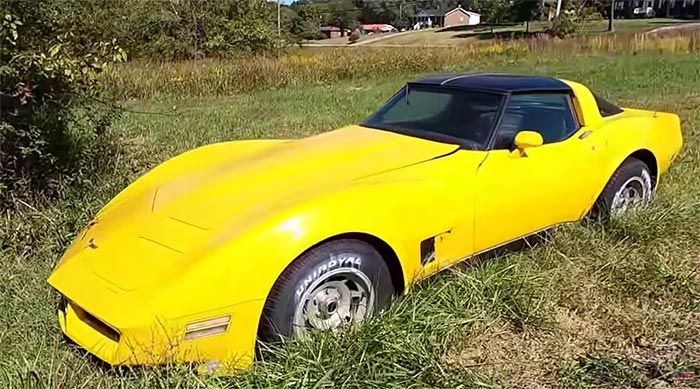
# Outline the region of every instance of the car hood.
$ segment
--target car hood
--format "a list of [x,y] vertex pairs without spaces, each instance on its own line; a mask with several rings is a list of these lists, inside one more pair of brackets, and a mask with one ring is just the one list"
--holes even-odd
[[268,150],[243,159],[236,158],[176,177],[155,187],[148,205],[150,214],[161,214],[202,229],[215,229],[233,218],[245,218],[333,190],[357,179],[422,162],[450,153],[459,146],[430,141],[380,130],[351,126],[317,136],[280,144]]
[[[457,145],[440,143],[385,131],[355,126],[351,126],[304,139],[276,143],[259,152],[247,153],[230,141],[231,154],[227,156],[225,144],[216,151],[217,156],[197,155],[182,155],[176,172],[161,181],[156,180],[106,206],[86,229],[82,231],[64,257],[75,271],[88,270],[109,284],[116,293],[133,291],[140,288],[157,288],[160,283],[176,278],[178,273],[184,272],[197,255],[191,255],[224,228],[232,230],[265,217],[296,203],[324,195],[351,185],[356,181],[444,156],[458,149]],[[61,272],[59,268],[52,277],[54,286],[68,290],[80,287],[63,281]]]

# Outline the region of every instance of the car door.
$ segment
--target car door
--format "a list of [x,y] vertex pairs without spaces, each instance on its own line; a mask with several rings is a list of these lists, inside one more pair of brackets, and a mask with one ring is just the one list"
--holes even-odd
[[[594,192],[593,187],[596,167],[599,163],[599,146],[586,128],[580,128],[569,94],[564,93],[513,94],[509,99],[501,119],[492,139],[490,151],[477,171],[476,184],[474,234],[474,252],[482,252],[563,222],[579,220],[593,201]],[[520,150],[515,148],[514,141],[516,133],[525,130],[538,132],[543,138],[543,145]]]

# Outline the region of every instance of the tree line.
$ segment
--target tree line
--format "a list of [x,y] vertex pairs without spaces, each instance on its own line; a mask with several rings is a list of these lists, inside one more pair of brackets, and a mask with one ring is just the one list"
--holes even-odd
[[[410,28],[414,21],[413,17],[423,10],[437,9],[443,11],[451,10],[458,6],[481,14],[481,23],[494,25],[512,23],[522,23],[535,20],[547,19],[545,13],[550,6],[556,7],[556,0],[300,0],[284,8],[284,24],[290,27],[287,30],[293,39],[316,39],[322,36],[319,29],[324,25],[332,25],[344,29],[352,29],[360,23],[387,23],[399,28]],[[611,0],[562,0],[561,13],[572,19],[577,19],[591,15],[607,15]]]

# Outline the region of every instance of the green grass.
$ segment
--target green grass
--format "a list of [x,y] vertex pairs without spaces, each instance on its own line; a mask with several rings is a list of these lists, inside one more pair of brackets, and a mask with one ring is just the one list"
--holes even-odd
[[387,315],[335,336],[326,334],[306,343],[290,343],[263,351],[264,358],[239,377],[198,377],[189,366],[171,366],[155,369],[108,370],[62,339],[55,316],[56,297],[45,281],[55,263],[80,226],[125,185],[154,165],[187,149],[220,140],[273,137],[301,137],[362,120],[407,80],[424,71],[397,72],[292,88],[270,89],[229,96],[188,98],[163,96],[158,100],[132,100],[125,104],[131,110],[145,113],[126,113],[113,129],[123,146],[114,170],[97,175],[92,183],[74,190],[56,204],[19,204],[0,219],[0,387],[21,388],[219,388],[272,387],[298,388],[539,387],[636,387],[660,381],[670,382],[674,369],[700,367],[700,229],[696,223],[700,217],[700,75],[700,54],[643,53],[614,54],[606,53],[525,57],[493,56],[460,70],[484,70],[553,75],[581,81],[623,105],[680,113],[686,142],[681,158],[662,181],[654,205],[611,225],[574,225],[557,229],[547,243],[529,250],[453,269],[423,282],[407,297],[399,301]]

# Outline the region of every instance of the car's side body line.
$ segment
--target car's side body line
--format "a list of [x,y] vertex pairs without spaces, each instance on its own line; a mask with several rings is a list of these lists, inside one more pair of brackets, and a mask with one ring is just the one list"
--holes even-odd
[[474,253],[464,257],[445,266],[440,268],[440,270],[436,272],[432,272],[422,277],[417,277],[418,280],[426,279],[462,263],[466,261],[495,251],[511,244],[530,237],[535,236],[544,232],[549,231],[559,226],[575,223],[578,221],[568,222],[558,223],[521,236]]

